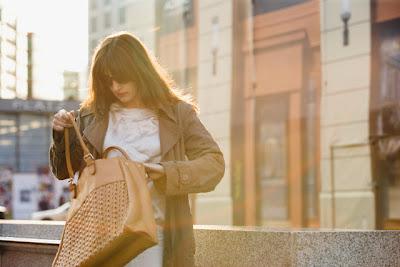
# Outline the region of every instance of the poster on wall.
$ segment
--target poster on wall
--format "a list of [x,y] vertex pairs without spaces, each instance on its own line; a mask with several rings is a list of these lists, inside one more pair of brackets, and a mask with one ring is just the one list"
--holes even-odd
[[8,219],[12,218],[12,172],[9,168],[1,167],[0,168],[0,206],[1,206],[5,207],[6,211],[6,213],[1,216],[5,218],[3,219]]
[[32,212],[36,211],[37,201],[37,180],[34,173],[13,173],[13,183],[12,192],[13,196],[12,203],[13,214],[12,219],[30,219]]
[[49,169],[47,166],[41,166],[43,167],[38,167],[37,172],[39,185],[38,188],[38,210],[40,211],[45,210],[52,209],[58,206],[55,202],[55,187],[54,185],[55,181],[54,177],[50,174]]

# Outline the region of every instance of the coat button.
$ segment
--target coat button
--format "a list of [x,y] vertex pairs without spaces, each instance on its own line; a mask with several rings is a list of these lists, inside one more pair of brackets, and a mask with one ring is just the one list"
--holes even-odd
[[185,175],[182,175],[181,179],[181,183],[186,184],[189,182],[189,176],[187,174],[183,174]]

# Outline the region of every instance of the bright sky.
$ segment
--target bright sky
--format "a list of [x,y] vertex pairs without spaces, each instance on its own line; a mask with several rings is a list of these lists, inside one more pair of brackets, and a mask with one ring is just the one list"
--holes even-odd
[[62,90],[62,72],[65,70],[70,70],[82,72],[87,68],[88,52],[88,7],[87,0],[5,0],[8,4],[13,6],[18,17],[18,28],[23,31],[30,31],[34,32],[37,38],[36,43],[36,60],[35,64],[37,76],[36,85],[36,91],[34,94],[37,98],[54,99],[62,99],[63,95]]

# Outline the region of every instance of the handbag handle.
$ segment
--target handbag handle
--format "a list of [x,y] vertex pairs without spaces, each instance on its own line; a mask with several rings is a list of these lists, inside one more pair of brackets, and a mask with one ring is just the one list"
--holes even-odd
[[126,152],[126,151],[121,148],[117,146],[110,146],[106,148],[103,152],[103,158],[106,158],[108,154],[111,150],[116,150],[120,152],[124,157],[125,159],[130,160],[131,160],[127,153]]
[[[94,163],[95,161],[93,156],[84,142],[81,134],[73,116],[70,114],[68,114],[71,122],[78,138],[80,144],[83,150],[84,154],[83,158],[87,166],[92,166],[91,174],[95,174],[95,165]],[[66,159],[66,163],[68,171],[70,178],[70,183],[72,183],[74,175],[71,160],[69,133],[67,128],[64,128],[65,144]]]

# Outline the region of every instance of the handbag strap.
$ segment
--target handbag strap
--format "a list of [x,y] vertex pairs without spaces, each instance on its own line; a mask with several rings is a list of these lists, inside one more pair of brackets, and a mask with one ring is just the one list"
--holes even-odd
[[112,150],[116,150],[120,152],[125,158],[125,159],[130,160],[131,160],[129,156],[128,155],[125,150],[124,151],[121,147],[115,146],[110,146],[106,148],[103,152],[103,158],[107,158],[108,153]]
[[[83,158],[87,166],[93,166],[91,173],[94,174],[95,172],[94,158],[93,156],[84,142],[82,136],[76,123],[73,115],[69,114],[71,122],[78,138],[80,144],[83,151]],[[69,132],[68,128],[64,128],[65,143],[65,147],[66,163],[71,182],[72,182],[74,175],[74,174],[71,161],[70,144],[69,136]]]
[[74,178],[74,174],[70,158],[70,151],[69,147],[70,145],[68,129],[66,128],[64,128],[65,144],[65,148],[66,162],[67,168],[69,175],[69,176],[71,180],[73,176]]

